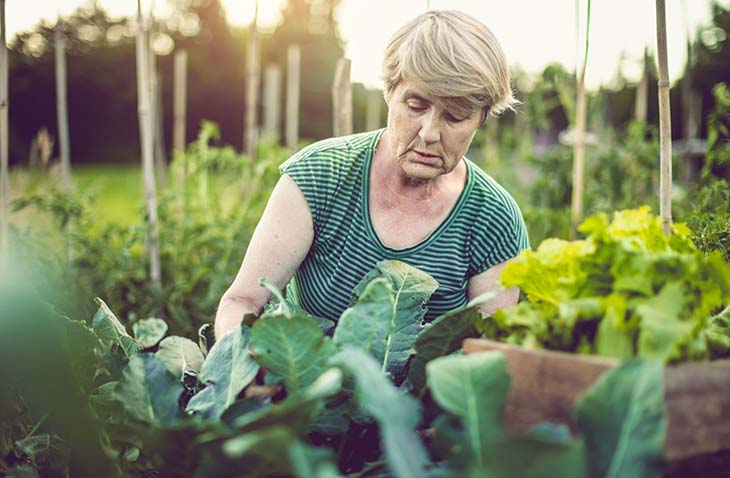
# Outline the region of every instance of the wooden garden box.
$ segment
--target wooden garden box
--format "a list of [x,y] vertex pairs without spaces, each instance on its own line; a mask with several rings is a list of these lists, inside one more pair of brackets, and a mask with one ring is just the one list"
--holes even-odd
[[[730,477],[730,360],[720,360],[712,362],[692,363],[665,367],[664,384],[668,427],[663,454],[667,464],[665,476],[680,478],[698,477],[707,478]],[[466,339],[463,344],[464,354],[498,350],[504,353],[512,379],[505,412],[507,426],[516,429],[526,429],[542,421],[567,424],[574,430],[572,416],[576,401],[587,391],[602,373],[618,364],[617,360],[566,353],[532,349],[501,343],[486,339]]]

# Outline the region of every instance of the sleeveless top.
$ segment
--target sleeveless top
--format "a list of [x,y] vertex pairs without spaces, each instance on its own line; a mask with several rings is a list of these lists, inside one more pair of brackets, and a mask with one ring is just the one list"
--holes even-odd
[[467,182],[457,202],[445,220],[422,242],[404,249],[392,249],[382,244],[372,225],[369,210],[369,173],[374,150],[384,129],[376,131],[323,140],[301,150],[280,166],[280,173],[289,175],[302,191],[311,211],[314,230],[313,245],[287,288],[287,297],[313,315],[336,321],[349,305],[352,290],[378,262],[388,259],[397,259],[422,270],[432,276],[440,284],[427,305],[426,322],[467,303],[468,280],[497,264],[514,257],[522,250],[530,247],[526,228],[519,208],[511,196],[487,174],[466,158]]

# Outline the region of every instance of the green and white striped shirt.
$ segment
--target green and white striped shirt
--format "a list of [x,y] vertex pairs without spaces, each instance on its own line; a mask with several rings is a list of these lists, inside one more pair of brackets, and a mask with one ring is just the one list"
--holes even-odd
[[314,229],[313,245],[288,287],[287,296],[311,314],[336,321],[349,305],[352,290],[375,265],[382,260],[395,259],[405,262],[432,275],[439,285],[428,303],[427,321],[465,304],[467,300],[468,280],[495,265],[511,258],[530,245],[521,212],[512,197],[490,177],[465,157],[468,173],[465,188],[448,217],[423,242],[405,249],[394,249],[384,246],[374,231],[369,212],[369,172],[374,151],[383,129],[377,131],[329,139],[315,143],[303,149],[280,166],[280,171],[292,177],[304,195],[311,211]]

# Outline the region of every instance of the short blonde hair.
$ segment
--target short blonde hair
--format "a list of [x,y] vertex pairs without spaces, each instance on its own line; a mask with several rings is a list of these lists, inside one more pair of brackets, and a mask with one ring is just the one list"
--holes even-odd
[[386,96],[403,80],[412,81],[426,93],[441,100],[446,106],[461,116],[468,116],[481,109],[488,115],[497,116],[507,109],[513,109],[519,102],[514,98],[510,84],[510,78],[505,56],[493,33],[482,23],[471,16],[459,11],[428,11],[407,23],[393,35],[386,48],[383,64],[383,77]]

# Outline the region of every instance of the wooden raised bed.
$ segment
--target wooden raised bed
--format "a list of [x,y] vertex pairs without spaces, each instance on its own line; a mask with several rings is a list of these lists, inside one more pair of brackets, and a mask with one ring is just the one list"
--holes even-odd
[[[663,454],[667,464],[665,476],[680,477],[730,477],[730,359],[712,362],[692,363],[665,367],[664,392],[668,425]],[[504,353],[512,379],[505,412],[506,425],[514,429],[526,429],[542,421],[567,424],[574,431],[572,417],[576,402],[593,384],[602,373],[618,364],[617,360],[559,352],[530,349],[483,339],[466,339],[462,345],[465,354],[496,350]]]

